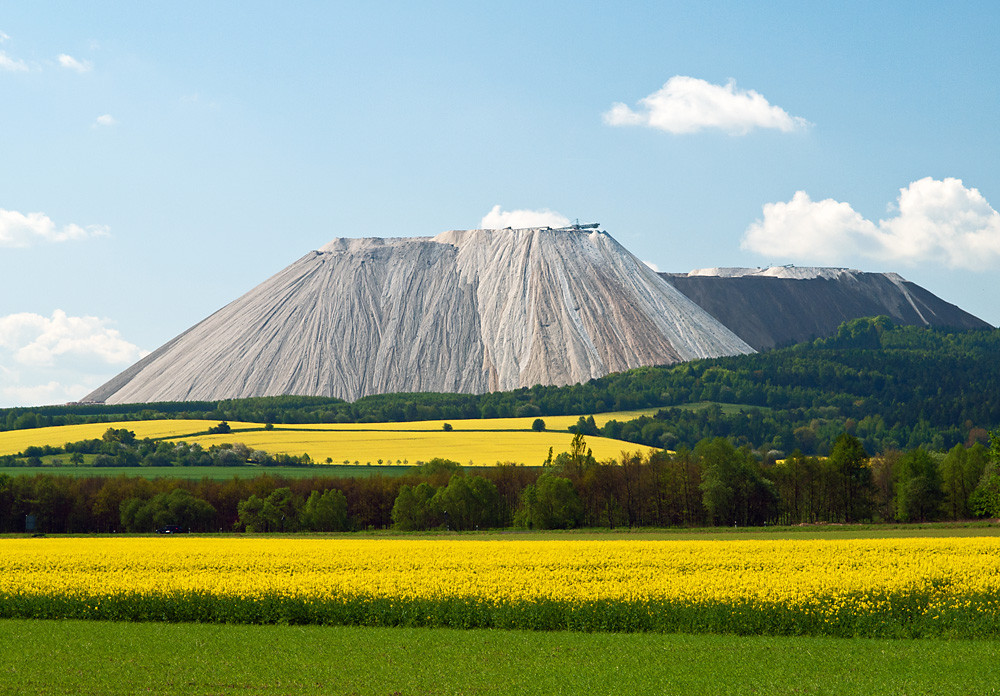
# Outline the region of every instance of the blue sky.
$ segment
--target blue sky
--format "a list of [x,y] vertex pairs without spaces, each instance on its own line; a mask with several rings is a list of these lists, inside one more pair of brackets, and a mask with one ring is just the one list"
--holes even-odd
[[0,13],[0,407],[73,400],[309,251],[338,236],[416,236],[479,226],[496,205],[503,221],[538,219],[512,211],[548,211],[563,218],[597,221],[636,255],[664,270],[788,263],[894,271],[990,322],[1000,324],[997,283],[1000,266],[1000,81],[1000,12],[994,3],[402,3],[30,3],[3,3]]

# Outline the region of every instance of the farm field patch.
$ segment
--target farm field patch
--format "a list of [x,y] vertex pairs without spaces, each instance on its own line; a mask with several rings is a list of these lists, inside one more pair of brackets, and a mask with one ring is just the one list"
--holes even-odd
[[810,540],[606,540],[294,538],[65,538],[0,540],[0,616],[14,618],[74,618],[262,623],[305,623],[629,631],[708,632],[886,637],[995,637],[1000,635],[1000,538],[985,537]]
[[995,690],[1000,641],[912,641],[802,637],[764,637],[473,630],[315,626],[272,626],[13,620],[0,620],[0,670],[5,690],[16,693],[100,695],[146,693],[199,694],[279,693],[284,694],[349,693],[372,696],[393,693],[472,694],[665,694],[833,694],[848,696],[986,694]]
[[[456,430],[486,431],[499,430],[530,430],[537,417],[511,417],[507,418],[437,420],[402,422],[323,424],[284,424],[275,427],[282,429],[339,430],[416,430],[441,431],[446,422]],[[634,419],[644,415],[652,415],[659,411],[659,407],[639,410],[593,414],[596,426],[601,427],[611,420],[625,421]],[[540,416],[548,430],[568,432],[568,428],[578,422],[580,415],[568,415],[566,416]]]
[[[174,420],[128,421],[52,427],[0,432],[0,455],[15,454],[30,446],[61,446],[68,442],[98,438],[109,428],[123,428],[134,432],[137,438],[167,439],[209,446],[240,442],[271,454],[308,455],[319,464],[330,458],[332,464],[389,465],[411,465],[437,456],[483,467],[510,461],[528,465],[540,465],[546,460],[550,446],[555,454],[569,450],[572,436],[566,429],[577,422],[580,416],[559,416],[546,419],[546,430],[538,433],[531,430],[534,418],[510,418],[351,424],[314,424],[280,425],[266,431],[262,423],[230,422],[232,433],[209,435],[206,431],[219,423],[211,420]],[[653,448],[601,437],[587,437],[587,444],[598,459],[616,458],[622,451],[647,453]],[[627,420],[656,410],[597,414],[594,421],[600,426],[612,419]],[[446,422],[454,429],[446,433],[443,427]]]
[[[479,466],[490,466],[502,461],[538,466],[544,463],[551,447],[555,454],[570,450],[573,436],[567,432],[495,431],[378,431],[344,431],[276,430],[258,431],[220,435],[199,435],[181,439],[207,446],[238,442],[274,454],[300,455],[307,452],[314,462],[325,462],[328,458],[336,464],[391,464],[409,466],[438,457]],[[622,451],[647,453],[653,449],[641,445],[599,437],[588,437],[585,441],[597,459],[617,458]]]
[[[0,432],[0,455],[16,454],[31,446],[49,446],[60,447],[66,443],[90,439],[100,439],[109,428],[126,429],[134,432],[138,439],[174,437],[206,431],[220,422],[216,420],[161,419],[145,421],[123,421],[44,427]],[[258,428],[263,426],[253,423],[234,422],[230,424],[232,428]]]

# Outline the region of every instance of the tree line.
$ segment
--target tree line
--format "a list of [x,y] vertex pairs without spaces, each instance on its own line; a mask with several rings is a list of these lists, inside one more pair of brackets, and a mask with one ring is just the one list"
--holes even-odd
[[192,530],[261,532],[449,529],[614,527],[745,526],[831,522],[907,522],[1000,516],[1000,435],[993,434],[990,447],[956,445],[946,453],[932,453],[922,448],[869,455],[858,438],[842,432],[828,457],[807,456],[797,451],[779,461],[719,437],[699,441],[694,448],[646,455],[622,453],[617,460],[596,461],[586,446],[584,434],[575,435],[572,451],[559,454],[540,468],[501,463],[493,467],[472,468],[436,458],[399,477],[339,478],[325,476],[291,479],[266,473],[252,479],[186,481],[168,478],[78,478],[40,473],[33,476],[0,475],[0,532],[22,532],[29,516],[39,532],[148,532],[168,524]]

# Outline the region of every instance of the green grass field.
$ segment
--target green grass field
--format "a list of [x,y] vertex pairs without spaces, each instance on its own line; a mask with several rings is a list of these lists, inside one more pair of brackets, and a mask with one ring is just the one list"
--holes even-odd
[[702,401],[677,405],[674,407],[686,410],[697,411],[714,405],[719,407],[724,414],[731,415],[741,411],[758,410],[764,412],[772,411],[770,407],[707,401]]
[[887,694],[988,694],[1000,692],[1000,642],[749,637],[422,629],[265,626],[0,620],[0,693],[9,694],[464,694],[829,694],[869,696]]

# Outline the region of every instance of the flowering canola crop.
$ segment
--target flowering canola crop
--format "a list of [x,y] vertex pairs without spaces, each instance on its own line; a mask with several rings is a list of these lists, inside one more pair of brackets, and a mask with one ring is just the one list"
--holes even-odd
[[851,635],[1000,635],[1000,538],[739,541],[331,539],[180,538],[0,540],[0,615],[180,620],[571,628],[590,630],[664,630]]

